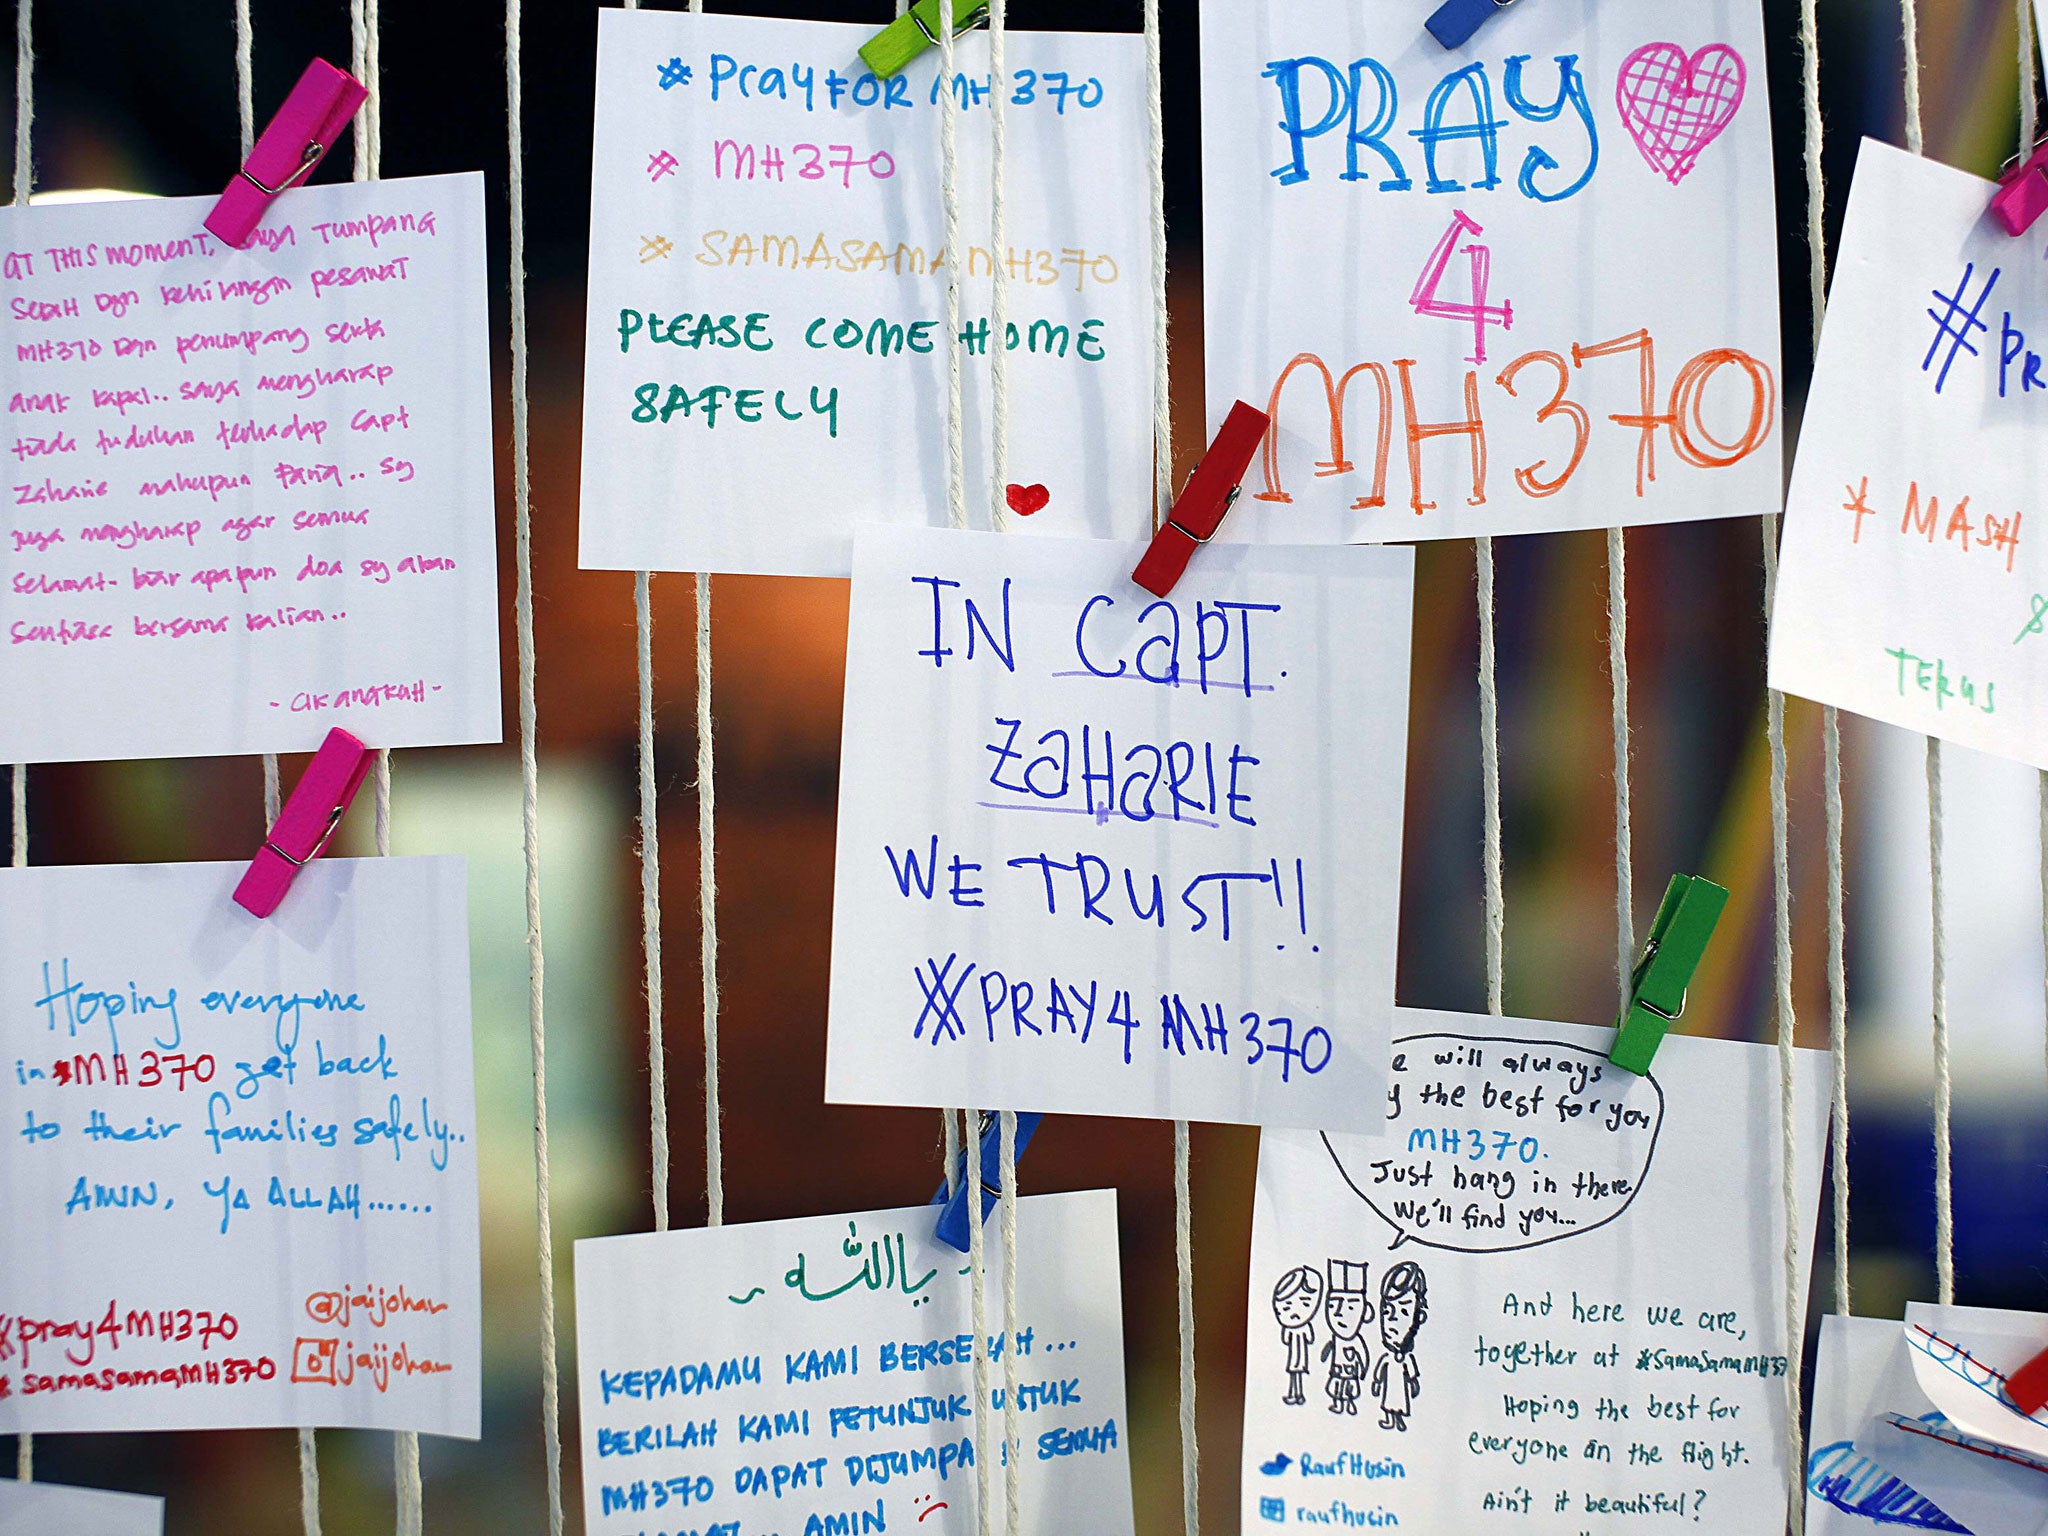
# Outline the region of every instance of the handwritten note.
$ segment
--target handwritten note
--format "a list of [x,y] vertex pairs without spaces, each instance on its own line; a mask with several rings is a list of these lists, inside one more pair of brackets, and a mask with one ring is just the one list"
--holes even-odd
[[936,1104],[1370,1130],[1378,1122],[1393,1002],[1413,562],[1410,550],[1211,547],[1165,601],[1130,584],[1139,546],[919,530],[864,530],[856,546],[840,789],[826,1095],[831,1101]]
[[242,867],[229,864],[27,868],[0,871],[0,1125],[0,1201],[11,1225],[0,1251],[0,1432],[322,1425],[418,1430],[475,1438],[479,1422],[478,1217],[464,875],[457,859],[321,860],[304,870],[279,913],[259,922],[229,900]]
[[1755,0],[1662,0],[1652,8],[1572,0],[1503,8],[1456,54],[1438,47],[1407,0],[1249,0],[1203,16],[1202,68],[1207,394],[1212,425],[1238,397],[1268,409],[1276,425],[1224,536],[1295,542],[1469,537],[1772,512],[1780,505],[1779,343],[1774,196],[1761,10]]
[[[885,83],[866,71],[856,52],[877,26],[611,10],[601,12],[584,396],[582,565],[846,576],[856,521],[947,524],[948,370],[957,362],[965,389],[966,485],[976,525],[986,525],[991,494],[990,347],[1005,348],[1010,393],[1006,501],[1012,525],[1025,533],[1134,537],[1146,524],[1151,482],[1152,340],[1144,63],[1136,35],[1016,33],[1007,41],[1005,234],[1000,253],[991,235],[989,53],[983,34],[960,39],[953,81],[939,81],[934,50]],[[948,332],[940,130],[949,111],[958,132],[962,308],[958,333]],[[993,272],[1008,273],[1007,326],[998,344],[991,323]]]
[[0,382],[11,458],[0,561],[0,762],[313,750],[336,724],[382,747],[498,741],[497,600],[481,177],[475,174],[297,189],[281,196],[248,251],[231,250],[201,228],[211,197],[0,209]]
[[[978,1463],[970,1285],[962,1255],[931,1237],[937,1208],[929,1207],[578,1241],[576,1267],[585,1519],[592,1536],[637,1536],[655,1528],[724,1536],[756,1531],[974,1533]],[[986,1469],[998,1499],[1003,1485],[1003,1353],[1014,1352],[1021,1437],[1009,1450],[1020,1466],[1024,1517],[1019,1533],[1126,1536],[1133,1530],[1114,1194],[1105,1191],[1026,1198],[1018,1202],[1018,1327],[1013,1337],[1001,1328],[1001,1252],[989,1252],[989,1397],[984,1403]]]
[[163,1528],[163,1501],[159,1498],[50,1484],[0,1480],[0,1536],[112,1536],[161,1536]]
[[[1606,1063],[1612,1030],[1521,1020],[1401,1010],[1382,1138],[1270,1132],[1262,1140],[1252,1238],[1242,1518],[1247,1533],[1301,1525],[1584,1536],[1666,1527],[1761,1531],[1781,1526],[1787,1495],[1785,1374],[1799,1363],[1786,1341],[1777,1059],[1765,1046],[1670,1036],[1646,1079]],[[1795,1072],[1800,1253],[1810,1254],[1828,1093],[1819,1052],[1799,1052]]]
[[1768,668],[1772,687],[2048,769],[2048,565],[2033,522],[2048,461],[2048,267],[2048,222],[2015,240],[1987,216],[1990,182],[1865,140],[1851,191],[1829,308],[1787,503]]

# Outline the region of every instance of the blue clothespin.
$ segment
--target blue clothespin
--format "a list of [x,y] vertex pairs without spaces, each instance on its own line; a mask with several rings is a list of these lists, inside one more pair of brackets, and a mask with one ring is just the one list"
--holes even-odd
[[[942,1183],[929,1203],[944,1206],[935,1228],[936,1238],[962,1252],[969,1252],[971,1239],[967,1223],[968,1190],[966,1181],[967,1151],[961,1149],[955,1181],[958,1187],[949,1194],[948,1184]],[[978,1118],[983,1178],[980,1219],[985,1223],[1000,1198],[1000,1125],[997,1113],[983,1111]],[[1015,1151],[1020,1159],[1043,1116],[1039,1113],[1019,1112],[1016,1118]]]
[[1447,50],[1463,46],[1486,20],[1513,0],[1446,0],[1425,22],[1427,31]]

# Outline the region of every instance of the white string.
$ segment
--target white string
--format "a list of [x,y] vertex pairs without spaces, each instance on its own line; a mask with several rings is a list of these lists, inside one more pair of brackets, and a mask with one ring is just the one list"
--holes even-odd
[[1487,1007],[1490,1014],[1498,1016],[1504,1012],[1504,885],[1500,791],[1497,672],[1493,552],[1490,536],[1475,538],[1475,565],[1477,584],[1482,787],[1482,816]]
[[1199,1467],[1196,1408],[1195,1323],[1193,1288],[1193,1246],[1191,1216],[1191,1146],[1189,1122],[1181,1119],[1174,1124],[1175,1236],[1180,1358],[1179,1424],[1182,1446],[1183,1492],[1183,1517],[1186,1536],[1196,1536],[1199,1525]]
[[[24,206],[29,202],[32,185],[33,69],[32,0],[16,0],[16,79],[15,152],[12,187],[14,206]],[[18,763],[11,766],[10,785],[11,866],[22,867],[28,864],[27,764]],[[24,1482],[33,1481],[34,1436],[25,1432],[17,1437],[17,1477]]]
[[1901,24],[1904,61],[1904,101],[1906,146],[1909,152],[1917,156],[1924,153],[1916,0],[1901,0]]
[[539,876],[537,730],[532,553],[523,158],[522,124],[521,0],[505,0],[505,27],[508,118],[511,376],[515,508],[516,626],[519,679],[523,841],[529,983],[529,1036],[534,1085],[534,1131],[536,1171],[537,1263],[541,1308],[541,1388],[550,1536],[560,1536],[564,1529],[547,1113],[544,975]]
[[[352,180],[365,183],[381,176],[381,71],[379,41],[380,0],[351,0],[352,71],[368,92],[355,121],[355,152]],[[397,1536],[420,1536],[424,1518],[424,1501],[417,1431],[394,1432],[394,1487]],[[391,750],[381,748],[375,753],[373,774],[374,844],[378,857],[391,856]],[[275,757],[266,760],[266,808],[277,788]],[[252,120],[245,122],[245,133],[254,132]]]
[[[1794,1011],[1787,753],[1784,732],[1784,695],[1767,688],[1767,738],[1769,747],[1774,899],[1774,967],[1781,1124],[1781,1201],[1785,1230],[1783,1257],[1784,1313],[1789,1353],[1798,1358],[1805,1330],[1800,1308],[1799,1204],[1796,1173],[1795,1016]],[[1802,1391],[1797,1365],[1786,1372],[1786,1442],[1788,1474],[1792,1483],[1790,1532],[1799,1536],[1804,1527],[1803,1440],[1800,1426]],[[1765,612],[1768,617],[1776,589],[1778,517],[1774,513],[1762,519]]]
[[[1828,704],[1822,712],[1828,936],[1829,1047],[1831,1066],[1831,1138],[1833,1210],[1834,1310],[1839,1315],[1851,1315],[1849,1122],[1844,835],[1840,723],[1837,708]],[[1801,0],[1800,33],[1804,119],[1804,163],[1807,191],[1807,233],[1813,347],[1817,357],[1825,314],[1827,273],[1824,223],[1825,193],[1822,158],[1824,127],[1820,105],[1817,18],[1817,0]]]
[[1615,820],[1617,976],[1625,1012],[1634,963],[1632,871],[1632,840],[1629,767],[1630,751],[1629,683],[1627,655],[1627,603],[1624,532],[1619,526],[1607,530],[1608,606],[1608,642],[1611,694]]
[[1003,1359],[1004,1405],[1005,1530],[1012,1536],[1021,1536],[1023,1525],[1021,1509],[1021,1420],[1018,1402],[1017,1207],[1017,1114],[1005,1109],[998,1114],[999,1135],[1000,1207],[1004,1261],[1003,1286]]
[[[989,1394],[988,1343],[985,1300],[985,1242],[982,1197],[984,1178],[981,1149],[983,1132],[977,1115],[963,1129],[966,1158],[967,1224],[969,1237],[971,1326],[974,1334],[971,1352],[974,1401],[973,1426],[977,1497],[977,1529],[980,1536],[990,1536],[993,1531],[986,1433]],[[942,36],[950,32],[949,25],[941,27]]]
[[1006,0],[989,0],[991,189],[991,240],[992,272],[989,359],[991,435],[991,529],[1002,532],[1006,526],[1008,402],[1008,262],[1006,223],[1006,114],[1010,80],[1005,66]]
[[235,55],[241,155],[245,161],[254,145],[253,60],[253,30],[249,0],[235,0],[234,9]]
[[300,1481],[300,1505],[302,1524],[305,1536],[321,1536],[320,1493],[316,1435],[313,1429],[301,1427],[296,1431],[299,1459]]
[[[1011,78],[1006,66],[1006,0],[989,0],[992,281],[989,354],[991,441],[991,528],[999,533],[1007,528],[1008,344],[1008,262],[1006,210],[1006,120]],[[1018,1366],[1015,1344],[1019,1329],[1016,1288],[1018,1266],[1017,1223],[1016,1114],[1010,1109],[998,1111],[999,1195],[1004,1274],[1002,1303],[1003,1333],[1005,1530],[1014,1536],[1022,1532],[1021,1476],[1022,1460],[1017,1396]],[[978,1230],[979,1206],[969,1214]]]
[[[1143,0],[1143,27],[1146,59],[1150,181],[1154,375],[1153,447],[1154,481],[1152,528],[1160,526],[1171,508],[1173,467],[1168,304],[1168,257],[1165,201],[1162,33],[1158,0]],[[1174,1121],[1175,1260],[1179,1343],[1179,1423],[1185,1536],[1195,1536],[1199,1528],[1200,1477],[1194,1311],[1190,1124],[1185,1120]]]
[[[1944,842],[1941,743],[1931,735],[1926,742],[1926,770],[1929,812],[1929,854],[1931,885],[1931,1015],[1935,1074],[1934,1181],[1937,1300],[1950,1305],[1954,1291],[1950,1044],[1946,994],[1946,943],[1943,882]],[[1905,60],[1904,98],[1906,147],[1916,155],[1923,153],[1924,141],[1921,115],[1916,0],[1902,0],[1901,13]]]
[[[649,1075],[651,1191],[656,1232],[669,1230],[669,1181],[671,1150],[666,1093],[660,904],[660,863],[654,746],[651,571],[636,572],[635,587],[636,644],[639,688],[639,759],[638,763],[644,981],[648,1012],[647,1020]],[[716,1102],[716,1053],[707,1050],[707,1101]],[[624,0],[625,9],[639,9],[639,0]],[[700,675],[700,691],[708,693],[708,678]]]
[[1168,513],[1172,497],[1172,434],[1167,291],[1168,261],[1165,201],[1162,37],[1158,0],[1144,0],[1143,23],[1147,74],[1150,151],[1149,164],[1152,211],[1151,227],[1154,371],[1154,529],[1159,526]]
[[2032,0],[2019,0],[2016,5],[2018,44],[2020,133],[2020,153],[2023,158],[2032,152],[2038,132],[2036,54]]
[[1828,936],[1829,1047],[1832,1071],[1831,1103],[1832,1109],[1834,1308],[1838,1315],[1851,1315],[1850,1236],[1849,1102],[1844,858],[1844,808],[1841,767],[1841,736],[1838,710],[1831,706],[1823,708],[1823,758],[1826,837]]
[[962,317],[960,225],[954,59],[954,0],[941,0],[940,69],[947,109],[939,113],[947,328],[953,341],[948,350],[947,420],[949,455],[948,506],[950,527],[967,529],[964,459],[964,381],[959,339]]
[[1934,1166],[1935,1240],[1938,1302],[1944,1306],[1954,1303],[1953,1198],[1951,1127],[1952,1095],[1949,1022],[1947,1014],[1944,867],[1944,823],[1941,739],[1930,736],[1926,744],[1926,774],[1930,827],[1931,926],[1932,948],[1931,996],[1935,1078]]
[[655,738],[651,636],[650,571],[639,571],[635,579],[636,642],[639,692],[638,759],[642,914],[649,1071],[651,1187],[655,1231],[669,1230],[669,1181],[670,1147],[666,1102],[660,907],[660,863],[655,766]]
[[[28,204],[32,183],[33,64],[31,0],[16,0],[16,129],[12,200],[17,207]],[[11,866],[24,867],[28,862],[27,764],[18,763],[11,766],[10,785]],[[34,1436],[28,1432],[17,1435],[17,1477],[24,1482],[34,1481]]]
[[715,784],[713,766],[712,662],[711,643],[711,584],[709,574],[699,571],[695,577],[695,610],[697,769],[699,860],[700,951],[705,1062],[705,1091],[708,1225],[721,1226],[724,1212],[718,1034],[719,1012],[718,941],[715,873]]

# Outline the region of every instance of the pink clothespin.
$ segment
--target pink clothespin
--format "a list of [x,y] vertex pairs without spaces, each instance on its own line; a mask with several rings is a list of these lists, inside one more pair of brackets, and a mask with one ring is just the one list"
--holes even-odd
[[367,88],[346,72],[318,58],[311,62],[278,111],[255,142],[247,160],[204,222],[207,229],[233,247],[245,247],[275,195],[309,176],[367,97]]
[[2015,237],[2022,235],[2048,210],[2048,143],[2044,143],[2019,166],[2001,177],[1999,190],[1992,200],[1991,210],[2008,233]]
[[323,852],[365,778],[370,764],[370,750],[348,732],[333,728],[285,804],[266,841],[235,890],[233,900],[259,918],[270,916],[281,902],[300,870]]

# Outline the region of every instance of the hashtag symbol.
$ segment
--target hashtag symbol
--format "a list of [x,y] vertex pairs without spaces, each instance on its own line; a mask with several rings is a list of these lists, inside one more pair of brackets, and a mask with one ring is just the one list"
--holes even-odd
[[687,84],[691,78],[691,71],[678,56],[659,67],[658,79],[661,89],[668,91],[678,84]]
[[673,250],[673,243],[665,237],[643,237],[639,260],[642,265],[657,259],[667,259]]
[[650,157],[648,169],[650,181],[658,181],[664,176],[673,174],[679,163],[676,157],[664,149]]
[[1965,310],[1970,284],[1974,275],[1974,263],[1967,263],[1954,297],[1934,290],[1931,297],[1946,307],[1940,312],[1931,307],[1925,312],[1936,322],[1936,333],[1922,363],[1922,373],[1929,371],[1945,338],[1950,342],[1935,382],[1935,393],[1939,396],[1959,352],[1967,351],[1973,356],[1981,355],[1968,338],[1972,331],[1988,331],[1988,326],[1978,317],[2001,274],[2001,269],[1994,267],[1972,306]]

